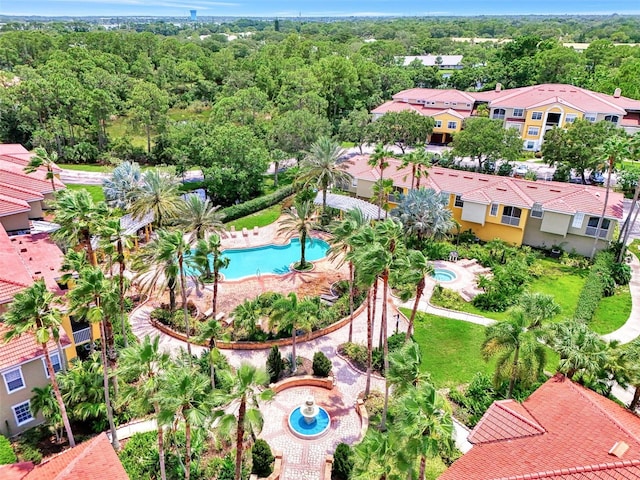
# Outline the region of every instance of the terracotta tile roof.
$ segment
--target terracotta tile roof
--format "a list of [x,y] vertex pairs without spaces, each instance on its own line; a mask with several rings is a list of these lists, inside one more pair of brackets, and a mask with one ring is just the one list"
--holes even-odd
[[468,102],[472,106],[467,108],[471,109],[475,100],[471,93],[452,89],[438,89],[416,88],[411,89],[403,90],[392,96],[392,99],[402,101],[403,99],[416,100],[424,100],[440,102],[456,102],[460,108],[464,107]]
[[67,480],[71,479],[84,480],[130,480],[117,455],[113,449],[105,433],[102,433],[96,437],[45,461],[37,466],[22,479],[25,480]]
[[[37,342],[34,335],[26,333],[17,338],[13,338],[10,342],[5,342],[4,338],[9,329],[0,321],[0,371],[43,356],[45,352]],[[71,343],[63,328],[60,326],[60,343],[63,348],[68,347]],[[50,339],[47,345],[50,352],[57,352],[57,346],[53,339]]]
[[[0,178],[4,183],[8,183],[18,187],[39,192],[43,194],[52,193],[53,189],[50,180],[46,179],[46,171],[39,170],[30,174],[25,173],[20,165],[2,160],[0,160]],[[59,179],[55,178],[54,181],[56,188],[64,188],[64,184]]]
[[385,103],[377,107],[370,112],[373,114],[384,114],[390,112],[398,112],[407,110],[416,112],[420,113],[421,109],[420,105],[414,105],[403,102],[397,102],[392,100]]
[[[522,410],[517,411],[512,403],[502,407],[490,408],[474,431],[477,442],[470,451],[457,460],[439,479],[444,480],[497,480],[554,479],[561,480],[606,479],[625,479],[640,478],[640,418],[617,404],[558,375],[547,381],[521,405]],[[630,448],[619,458],[608,453],[616,442],[625,442]],[[535,432],[535,424],[545,431],[527,436],[527,431]]]
[[[463,200],[485,203],[495,202],[530,209],[534,203],[540,203],[544,209],[571,214],[578,212],[600,216],[604,205],[605,191],[602,187],[555,182],[537,182],[516,178],[462,171],[438,167],[431,167],[427,179],[421,181],[421,186],[443,192],[459,194]],[[356,178],[372,181],[378,180],[380,176],[379,169],[367,165],[368,155],[352,157],[352,164],[347,166],[347,171]],[[389,165],[384,174],[385,178],[392,178],[395,186],[411,188],[411,167],[401,168],[401,161],[391,157],[387,161]],[[622,194],[611,191],[609,197],[606,216],[610,218],[622,218],[623,198]]]
[[0,144],[0,155],[24,154],[28,154],[29,152],[25,147],[20,144]]
[[473,444],[478,444],[493,441],[512,439],[535,435],[539,435],[544,433],[544,428],[537,423],[527,410],[523,408],[520,404],[512,400],[504,400],[502,401],[494,402],[468,437],[469,442]]
[[[23,167],[23,168],[29,164],[30,160],[36,154],[25,151],[26,152],[19,152],[8,154],[4,154],[0,153],[0,159],[5,161],[17,164]],[[54,164],[52,168],[53,172],[58,173],[62,172],[62,168]],[[40,167],[41,170],[46,171],[46,167]]]
[[31,209],[26,201],[0,194],[0,217],[12,215],[27,212],[29,212]]
[[3,480],[21,480],[34,468],[34,464],[31,462],[22,462],[18,463],[5,465],[0,465],[0,478]]
[[22,200],[29,202],[43,200],[44,196],[39,192],[23,188],[0,181],[0,194]]

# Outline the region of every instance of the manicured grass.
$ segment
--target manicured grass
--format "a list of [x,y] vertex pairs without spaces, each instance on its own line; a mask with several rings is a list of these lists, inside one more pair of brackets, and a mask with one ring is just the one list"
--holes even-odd
[[[430,373],[434,384],[439,388],[456,386],[469,382],[475,373],[482,372],[492,375],[495,363],[493,359],[487,362],[482,359],[481,352],[481,346],[485,337],[485,327],[467,322],[449,319],[425,313],[417,313],[414,334],[414,338],[421,347],[422,357],[421,370]],[[547,348],[547,360],[545,370],[551,373],[555,372],[559,359],[556,353]],[[411,312],[407,309],[402,309],[403,313],[408,316]]]
[[59,167],[68,170],[76,171],[95,172],[109,172],[114,168],[111,166],[102,165],[84,164],[58,164]]
[[91,195],[95,203],[96,202],[100,202],[105,200],[104,192],[102,186],[96,185],[67,184],[66,187],[70,190],[79,190],[83,189],[88,191]]
[[629,252],[640,258],[640,240],[638,239],[634,239],[628,247],[628,252]]
[[236,231],[242,230],[244,228],[251,229],[256,226],[261,227],[269,225],[277,220],[281,213],[281,205],[275,205],[273,206],[245,217],[240,218],[228,223],[226,227],[235,226]]
[[629,318],[631,311],[631,297],[628,286],[618,287],[615,295],[610,297],[606,297],[601,300],[596,311],[593,319],[588,326],[598,334],[608,334],[620,328]]

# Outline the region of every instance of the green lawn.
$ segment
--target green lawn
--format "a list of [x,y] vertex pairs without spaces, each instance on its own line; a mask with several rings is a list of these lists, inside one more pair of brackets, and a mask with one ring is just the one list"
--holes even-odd
[[104,192],[102,186],[96,185],[67,184],[66,187],[70,190],[79,190],[83,189],[88,191],[91,195],[95,203],[96,202],[100,202],[105,200]]
[[[414,337],[421,347],[422,355],[422,370],[430,373],[435,384],[439,388],[452,387],[469,382],[475,373],[480,371],[493,375],[494,361],[485,362],[481,356],[481,346],[485,336],[485,327],[467,322],[448,319],[425,313],[417,313]],[[547,362],[545,370],[554,373],[560,357],[554,352],[547,348]],[[404,314],[408,316],[411,312],[407,309],[402,309]]]
[[605,334],[613,332],[622,326],[629,318],[631,311],[631,297],[628,286],[618,287],[615,295],[610,297],[606,297],[601,300],[596,311],[593,319],[588,326],[598,334]]
[[[106,129],[110,140],[127,137],[130,139],[133,146],[143,148],[146,152],[147,144],[146,134],[145,134],[142,129],[136,129],[123,117],[119,117],[108,124]],[[153,134],[152,136],[152,146],[153,144]]]
[[236,231],[242,230],[244,228],[251,229],[256,226],[261,227],[269,225],[277,220],[281,213],[281,205],[276,205],[250,215],[238,219],[228,223],[226,227],[235,226]]
[[105,165],[83,164],[56,164],[61,168],[68,170],[76,171],[95,172],[110,172],[114,167]]

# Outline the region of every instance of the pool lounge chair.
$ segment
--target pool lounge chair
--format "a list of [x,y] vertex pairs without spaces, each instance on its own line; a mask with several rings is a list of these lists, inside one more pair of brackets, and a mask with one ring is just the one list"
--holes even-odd
[[231,238],[236,238],[236,235],[237,233],[234,225],[232,225],[229,230]]
[[259,233],[259,227],[257,226],[256,225],[253,229],[253,233],[254,235],[258,235]]
[[243,228],[242,233],[244,237],[248,237],[248,230],[245,226],[245,228]]

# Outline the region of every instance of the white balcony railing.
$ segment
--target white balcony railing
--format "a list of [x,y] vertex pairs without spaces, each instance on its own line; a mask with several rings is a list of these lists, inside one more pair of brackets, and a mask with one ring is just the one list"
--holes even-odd
[[75,345],[81,345],[81,344],[89,342],[91,339],[91,328],[89,327],[90,328],[86,328],[76,331],[73,332],[74,341]]

